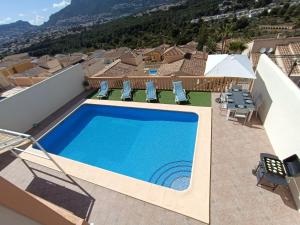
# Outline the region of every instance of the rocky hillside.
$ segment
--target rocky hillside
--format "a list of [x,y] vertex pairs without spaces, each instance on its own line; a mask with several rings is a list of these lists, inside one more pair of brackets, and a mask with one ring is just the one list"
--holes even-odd
[[23,21],[19,21],[9,24],[0,25],[0,44],[5,42],[14,40],[14,39],[19,37],[23,35],[24,33],[32,31],[36,29],[37,27],[30,24],[30,23]]
[[78,21],[78,18],[88,16],[93,16],[98,15],[108,19],[109,17],[113,18],[134,13],[164,4],[178,2],[178,0],[129,0],[131,1],[125,0],[72,0],[71,4],[60,11],[52,15],[46,25],[54,25],[59,24],[64,22],[62,21]]

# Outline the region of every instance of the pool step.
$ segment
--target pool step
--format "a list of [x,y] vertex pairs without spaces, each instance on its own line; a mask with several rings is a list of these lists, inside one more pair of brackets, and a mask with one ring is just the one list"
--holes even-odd
[[157,169],[153,174],[149,180],[149,182],[157,184],[163,186],[175,189],[176,190],[182,190],[186,189],[189,185],[189,181],[191,176],[192,165],[192,161],[187,161],[183,160],[181,161],[176,161],[168,163]]

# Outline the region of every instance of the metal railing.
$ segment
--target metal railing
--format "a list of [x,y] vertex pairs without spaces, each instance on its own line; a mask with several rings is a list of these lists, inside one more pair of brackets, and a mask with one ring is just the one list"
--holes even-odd
[[[1,133],[3,134],[12,136],[13,138],[0,145],[8,151],[11,151],[15,156],[23,160],[20,156],[20,155],[15,152],[16,151],[36,156],[45,159],[49,160],[62,172],[67,176],[67,174],[62,168],[53,158],[37,141],[37,140],[30,135],[13,131],[2,129],[0,129],[0,135]],[[28,140],[32,143],[38,147],[38,148],[45,156],[37,154],[36,154],[25,149],[21,149],[16,146],[20,144],[25,141]]]
[[148,81],[154,81],[155,85],[158,90],[173,90],[173,83],[171,82],[181,80],[185,89],[189,91],[199,91],[218,92],[222,92],[228,88],[233,84],[237,84],[242,83],[250,89],[254,80],[247,79],[227,77],[218,77],[214,78],[210,77],[188,76],[173,76],[147,76],[113,77],[106,77],[102,76],[94,77],[88,77],[86,78],[92,88],[99,89],[101,81],[108,81],[109,88],[114,88],[118,89],[123,87],[123,80],[129,80],[133,89],[145,89],[145,83]]

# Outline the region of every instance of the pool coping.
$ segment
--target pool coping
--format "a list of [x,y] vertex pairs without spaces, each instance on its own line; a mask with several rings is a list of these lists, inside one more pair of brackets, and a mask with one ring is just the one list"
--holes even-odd
[[[55,160],[64,170],[67,174],[87,181],[132,197],[170,210],[209,224],[210,184],[211,143],[211,107],[202,107],[175,105],[169,105],[153,103],[145,103],[127,102],[103,100],[97,100],[89,99],[82,103],[78,107],[56,124],[53,128],[48,130],[46,134],[78,108],[85,104],[105,105],[127,107],[153,109],[196,113],[199,117],[196,138],[191,180],[189,188],[183,191],[178,191],[165,187],[153,184],[113,172],[59,156],[50,154]],[[22,158],[53,169],[58,170],[51,161],[26,153],[30,152],[35,154],[42,155],[41,152],[30,146],[20,155]]]

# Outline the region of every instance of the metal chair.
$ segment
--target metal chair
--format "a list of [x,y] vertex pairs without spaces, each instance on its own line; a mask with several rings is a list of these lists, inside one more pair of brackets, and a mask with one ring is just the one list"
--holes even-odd
[[236,109],[234,114],[234,118],[240,119],[238,118],[244,119],[243,125],[245,125],[246,122],[248,118],[249,112],[249,110],[247,109]]
[[221,93],[219,99],[219,105],[220,113],[221,115],[223,111],[227,110],[227,97],[226,93]]
[[231,89],[237,89],[242,90],[242,85],[232,85]]
[[261,96],[260,95],[256,97],[252,100],[254,100],[255,107],[256,119],[258,116],[258,112],[263,102]]

